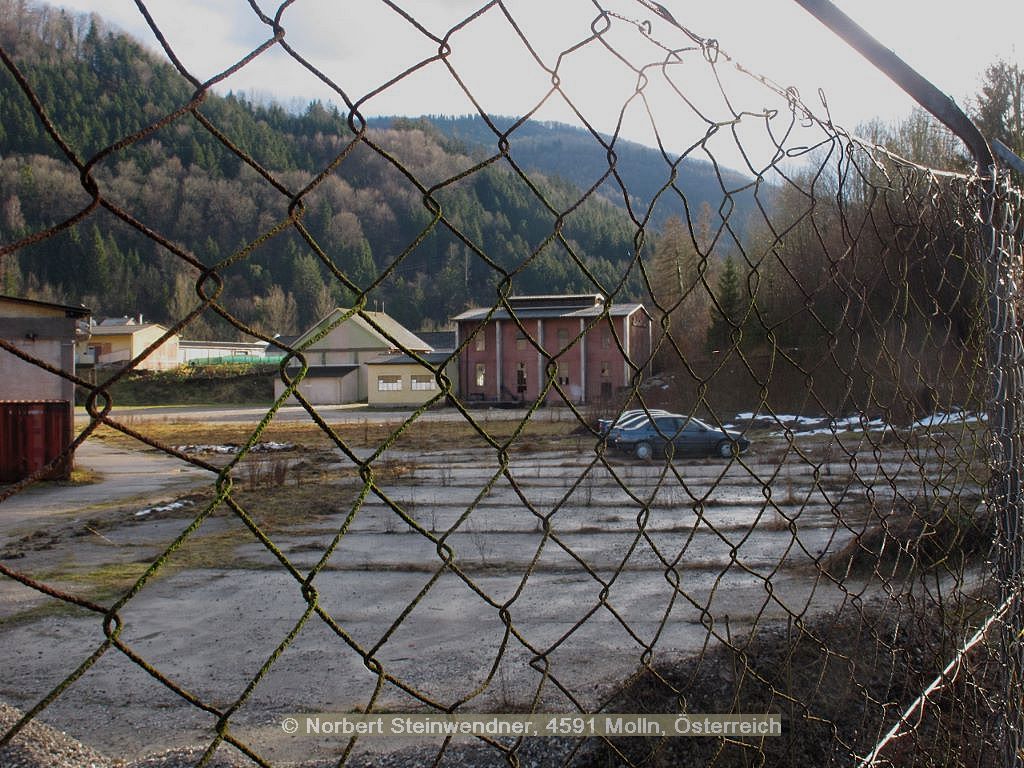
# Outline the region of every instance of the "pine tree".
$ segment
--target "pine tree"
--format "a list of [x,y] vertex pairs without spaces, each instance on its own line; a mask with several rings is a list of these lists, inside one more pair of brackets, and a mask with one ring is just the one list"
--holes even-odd
[[[1024,157],[1024,69],[1014,63],[999,61],[987,67],[985,75],[986,79],[977,98],[974,118],[983,134],[990,142],[997,139],[1018,155]],[[1024,176],[1015,172],[1014,177],[1018,183],[1024,183]]]
[[743,340],[743,328],[746,324],[746,315],[749,303],[744,301],[739,272],[734,259],[730,256],[726,259],[719,277],[715,297],[717,305],[711,307],[711,321],[707,336],[708,350],[713,353],[722,353],[733,348],[738,348]]
[[359,240],[349,254],[343,269],[345,273],[359,288],[364,290],[377,276],[377,269],[369,242],[364,237]]
[[91,246],[85,260],[83,274],[81,278],[86,290],[99,295],[106,293],[109,288],[110,271],[109,266],[109,259],[106,239],[95,224],[92,228],[91,239]]
[[322,316],[317,312],[323,308],[325,291],[326,287],[321,274],[320,263],[316,256],[308,252],[299,254],[293,263],[290,285],[291,293],[294,297],[298,307],[300,328],[307,328]]

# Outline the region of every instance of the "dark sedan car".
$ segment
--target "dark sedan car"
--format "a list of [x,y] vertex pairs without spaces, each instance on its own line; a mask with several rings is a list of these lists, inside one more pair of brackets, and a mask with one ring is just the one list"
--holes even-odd
[[597,430],[599,434],[603,436],[608,434],[614,428],[618,428],[623,429],[638,425],[643,421],[653,416],[674,415],[669,412],[661,409],[632,409],[621,412],[615,419],[599,419],[597,422]]
[[656,454],[663,455],[670,452],[673,457],[718,455],[726,459],[749,449],[750,441],[738,433],[711,426],[695,418],[676,414],[658,414],[625,428],[612,428],[608,435],[608,442],[614,449],[647,460]]

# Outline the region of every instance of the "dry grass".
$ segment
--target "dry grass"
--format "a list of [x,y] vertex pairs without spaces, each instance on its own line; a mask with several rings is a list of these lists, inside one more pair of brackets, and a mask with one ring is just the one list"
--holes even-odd
[[[288,443],[310,450],[328,450],[337,448],[336,440],[349,447],[361,449],[378,447],[391,439],[400,425],[394,422],[375,420],[371,418],[361,421],[348,421],[330,425],[334,435],[329,435],[313,423],[272,422],[260,436],[260,441]],[[417,421],[402,430],[392,445],[396,450],[440,450],[490,445],[484,435],[500,445],[508,443],[520,425],[516,420],[479,420],[476,427],[462,420],[448,421]],[[124,420],[125,425],[161,445],[174,446],[193,444],[244,444],[252,435],[256,425],[239,423],[204,423],[193,421],[133,421],[129,418]],[[515,441],[516,449],[525,444],[534,449],[560,443],[572,434],[579,424],[568,420],[531,419]],[[91,438],[123,446],[139,447],[138,439],[106,426],[100,426]]]
[[[708,764],[725,768],[756,765],[805,767],[849,764],[850,753],[865,755],[904,704],[926,686],[949,660],[948,638],[961,638],[992,607],[988,597],[969,600],[971,610],[956,616],[931,608],[905,606],[903,612],[866,606],[861,613],[820,616],[802,625],[763,624],[747,637],[732,637],[732,646],[713,642],[699,655],[676,660],[661,660],[651,667],[643,667],[606,702],[605,711],[648,713],[779,713],[784,723],[781,738],[616,738],[590,741],[573,766],[592,768],[625,764],[659,768]],[[923,715],[908,727],[912,736],[897,741],[885,753],[884,765],[997,766],[1001,751],[992,739],[992,711],[976,702],[1000,695],[990,648],[981,648],[967,669],[931,700]]]
[[101,473],[85,468],[74,468],[67,479],[54,480],[53,483],[60,486],[79,486],[90,485],[101,481],[103,477]]
[[827,572],[842,580],[849,575],[875,572],[890,575],[924,572],[942,568],[958,571],[966,564],[981,563],[989,551],[996,534],[996,519],[982,506],[980,496],[963,496],[942,500],[920,497],[899,504],[896,510],[882,521],[866,509],[868,524],[864,532],[854,536],[843,549],[831,555],[821,564]]

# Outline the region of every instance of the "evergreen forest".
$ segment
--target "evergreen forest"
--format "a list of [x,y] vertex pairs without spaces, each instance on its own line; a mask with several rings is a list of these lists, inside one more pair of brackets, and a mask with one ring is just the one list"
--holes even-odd
[[[207,94],[201,105],[124,146],[110,147],[190,103],[194,89],[176,70],[95,16],[78,16],[42,5],[0,1],[0,40],[78,162],[99,158],[89,169],[108,201],[133,216],[135,227],[102,208],[54,236],[22,247],[3,260],[0,291],[89,306],[97,316],[139,315],[167,324],[198,304],[195,286],[203,268],[225,263],[220,303],[239,319],[266,334],[300,332],[336,305],[348,305],[363,292],[370,308],[382,308],[412,328],[438,327],[467,306],[493,303],[506,274],[510,293],[603,292],[639,300],[644,289],[638,271],[628,268],[636,249],[636,227],[611,195],[589,194],[556,172],[518,172],[477,143],[424,119],[376,119],[357,142],[346,116],[316,101],[297,113],[273,103],[259,104],[240,96]],[[10,70],[0,67],[0,243],[9,244],[61,222],[90,205],[78,171],[46,129]],[[266,239],[263,235],[287,218],[291,197],[328,171],[301,200],[305,238],[291,226]],[[234,333],[205,314],[192,322],[185,335],[200,338]],[[193,265],[139,230],[148,229],[200,266]]]

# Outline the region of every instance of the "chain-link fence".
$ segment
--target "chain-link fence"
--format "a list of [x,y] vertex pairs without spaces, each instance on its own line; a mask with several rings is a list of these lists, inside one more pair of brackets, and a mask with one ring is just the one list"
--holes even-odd
[[[0,55],[54,157],[26,159],[40,179],[76,175],[84,198],[53,202],[54,220],[32,223],[0,245],[0,257],[31,272],[40,246],[90,222],[147,244],[135,268],[141,278],[150,261],[194,287],[164,329],[128,362],[87,380],[33,357],[7,338],[3,350],[78,385],[87,411],[69,451],[100,443],[170,458],[201,476],[176,502],[132,512],[127,501],[17,526],[17,502],[32,509],[46,467],[1,492],[0,518],[11,509],[0,565],[7,591],[3,696],[25,713],[5,726],[0,748],[13,750],[40,719],[132,756],[144,751],[140,730],[164,747],[201,743],[194,760],[266,765],[316,758],[335,764],[369,764],[404,741],[284,739],[280,719],[296,712],[781,713],[783,736],[421,739],[413,759],[434,765],[1000,765],[1020,762],[1018,377],[1021,363],[1016,304],[1023,240],[1020,192],[1006,180],[932,165],[962,162],[933,130],[911,163],[892,141],[857,139],[788,90],[743,68],[718,46],[641,2],[577,9],[568,45],[552,52],[534,44],[533,11],[490,2],[440,30],[417,18],[417,7],[380,2],[429,53],[356,95],[344,72],[327,73],[288,36],[305,12],[301,3],[257,15],[266,42],[216,76],[201,81],[182,63],[143,2],[138,5],[191,96],[157,114],[126,116],[121,132],[100,147],[69,139],[74,121],[34,74],[39,61],[8,39]],[[277,398],[257,423],[182,427],[119,410],[117,388],[166,342],[203,324],[232,337],[280,346]],[[277,169],[266,136],[241,136],[214,92],[250,63],[273,53],[327,86],[345,112],[316,137],[323,161],[308,175]],[[113,168],[142,161],[154,142],[177,132],[233,170],[260,203],[251,209],[195,211],[245,234],[227,253],[155,226],[147,195],[189,197],[188,183],[167,186],[157,162],[134,188]],[[331,367],[324,341],[358,321],[419,372],[420,404],[390,418],[323,407],[313,385]],[[285,242],[300,251],[341,307],[294,342],[273,335],[233,285],[283,255]],[[620,110],[641,110],[662,149],[655,182],[638,180],[625,139],[592,122],[573,88],[593,55],[607,58],[632,82]],[[430,69],[479,111],[484,141],[439,139],[427,122],[375,122],[364,109]],[[520,47],[519,64],[550,83],[533,108],[510,120],[494,117],[486,76],[460,68],[459,54],[498,28]],[[583,185],[559,181],[529,165],[530,127],[554,101],[573,114],[604,166]],[[428,300],[424,280],[452,298],[445,320],[461,317],[452,349],[416,347],[380,306]],[[409,221],[374,218],[376,207],[354,203],[384,180],[410,203]],[[372,260],[336,250],[321,220],[376,236]],[[278,460],[262,453],[298,403],[308,427]],[[468,209],[463,191],[506,189],[519,208]],[[396,382],[389,369],[354,398],[383,394]],[[686,182],[703,168],[714,188],[701,199]],[[189,444],[222,433],[234,452]],[[630,247],[624,256],[601,251],[619,232]],[[512,218],[513,247],[495,241]],[[613,234],[587,236],[598,219]],[[353,357],[348,373],[377,364]],[[544,331],[552,305],[561,324]],[[87,575],[66,565],[91,559]]]

